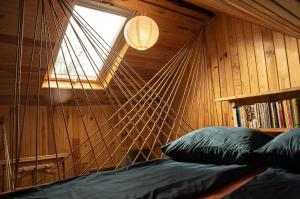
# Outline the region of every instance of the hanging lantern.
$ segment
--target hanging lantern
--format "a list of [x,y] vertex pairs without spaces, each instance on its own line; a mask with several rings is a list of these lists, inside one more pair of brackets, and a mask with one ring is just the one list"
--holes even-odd
[[141,50],[145,50],[151,47],[157,42],[159,34],[159,30],[157,25],[155,21],[148,17],[144,16],[136,16],[128,21],[125,27],[124,31],[124,35],[127,42],[130,46],[136,49]]

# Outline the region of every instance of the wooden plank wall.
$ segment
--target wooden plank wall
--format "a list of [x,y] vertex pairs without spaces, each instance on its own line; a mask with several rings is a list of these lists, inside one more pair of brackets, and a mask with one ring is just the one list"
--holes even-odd
[[[89,106],[80,106],[83,120],[82,120],[77,106],[71,106],[63,105],[64,113],[66,120],[66,126],[63,117],[61,106],[53,106],[54,115],[51,114],[51,109],[47,106],[40,106],[40,117],[37,119],[37,107],[32,105],[27,107],[24,123],[24,129],[20,152],[21,152],[20,158],[32,160],[25,165],[21,163],[19,170],[29,166],[35,168],[36,146],[36,132],[38,135],[38,156],[44,158],[50,155],[52,159],[47,161],[47,164],[57,164],[55,157],[56,152],[55,147],[57,147],[57,154],[66,156],[74,151],[72,155],[67,158],[64,164],[64,169],[60,171],[61,176],[70,177],[79,175],[82,172],[86,173],[96,171],[97,166],[94,160],[96,156],[99,168],[105,170],[112,169],[120,163],[119,167],[131,163],[125,157],[127,150],[132,162],[140,148],[144,149],[137,159],[139,161],[148,154],[149,149],[154,145],[154,152],[151,153],[150,158],[156,157],[160,157],[159,147],[161,146],[160,137],[156,140],[156,133],[149,134],[147,129],[138,137],[144,126],[141,121],[131,132],[132,125],[130,125],[121,132],[120,130],[128,123],[127,119],[112,132],[110,125],[115,126],[121,118],[116,117],[108,123],[106,118],[110,118],[114,112],[112,105],[102,105],[102,109],[98,106],[91,106],[95,114],[95,118],[92,114]],[[13,127],[13,107],[0,105],[0,117],[4,117],[4,125],[8,140],[9,152],[15,159],[15,135]],[[34,182],[32,176],[33,172],[24,172],[22,179],[20,178],[18,187],[32,186]],[[0,143],[0,160],[5,160],[3,143]],[[48,178],[44,182],[52,182],[59,179],[54,177]],[[76,174],[73,164],[73,157],[78,172]],[[101,132],[96,131],[98,128],[96,120],[101,128]],[[0,181],[0,192],[6,190],[1,185]],[[46,174],[39,174],[39,179],[43,178]],[[22,114],[25,106],[21,106],[21,112]],[[39,128],[37,132],[37,121],[39,121]],[[90,142],[88,141],[88,134],[90,138]],[[39,161],[39,166],[43,163]],[[62,174],[67,171],[66,175]],[[52,118],[54,124],[52,126]],[[86,170],[89,165],[91,166]],[[91,143],[93,147],[92,151]]]
[[[268,91],[273,91],[300,86],[300,66],[299,62],[300,54],[300,39],[295,38],[236,18],[220,14],[206,27],[206,40],[208,55],[210,62],[210,66],[206,70],[210,71],[203,79],[204,84],[212,85],[212,90],[198,87],[199,91],[198,100],[202,101],[198,107],[190,104],[193,108],[195,118],[189,119],[186,114],[186,119],[190,121],[194,128],[215,125],[232,125],[232,112],[231,105],[227,102],[214,102],[213,98],[217,98],[245,94],[256,94]],[[213,112],[207,111],[207,107],[215,107]],[[213,97],[209,97],[211,91],[213,91]],[[197,124],[192,121],[198,120]]]
[[[214,73],[214,69],[210,67],[206,50],[205,43],[195,47],[198,47],[194,50],[199,52],[189,57],[191,61],[187,63],[188,67],[183,74],[183,79],[180,83],[179,89],[177,93],[173,104],[174,108],[178,114],[180,119],[181,117],[190,125],[187,125],[182,121],[178,119],[175,123],[176,128],[172,132],[172,139],[175,139],[179,136],[186,134],[190,129],[191,126],[194,130],[199,127],[216,125],[218,122],[218,118],[213,116],[217,114],[217,110],[214,103],[212,103],[214,99],[214,90],[212,78],[210,74]],[[204,42],[206,38],[203,31],[203,34],[198,36],[202,39],[197,40]],[[172,123],[175,121],[171,118],[169,118],[168,122]],[[185,129],[179,128],[179,123],[180,125]],[[211,63],[213,64],[217,66],[217,63]],[[183,60],[184,63],[187,60]]]
[[200,0],[185,0],[188,2],[193,4],[210,10],[216,13],[221,13],[236,17],[258,24],[265,26],[277,31],[287,33],[291,35],[300,38],[300,22],[299,18],[300,8],[300,2],[297,0]]
[[[152,18],[158,24],[160,31],[159,39],[155,45],[146,51],[139,51],[130,47],[127,51],[124,58],[127,63],[146,81],[152,78],[163,65],[168,62],[186,41],[193,36],[194,32],[197,31],[203,22],[209,20],[213,14],[207,11],[205,12],[201,9],[192,10],[173,3],[168,1],[156,1],[150,0],[146,1],[134,0],[128,0],[124,1],[116,0],[79,0],[84,4],[94,7],[99,7],[102,2],[106,6],[110,5],[139,15],[142,14]],[[11,0],[9,1],[0,1],[0,99],[0,104],[8,104],[13,102],[15,75],[16,51],[18,12],[19,0]],[[27,86],[27,80],[29,73],[32,48],[33,42],[36,13],[39,0],[25,1],[25,10],[24,35],[22,59],[21,98],[24,99]],[[38,88],[39,70],[38,57],[40,45],[45,44],[39,41],[39,30],[38,33],[34,59],[32,67],[31,78],[29,89],[30,100],[35,101]],[[48,23],[53,47],[58,45],[56,31],[48,5],[48,1],[45,0]],[[42,49],[43,53],[40,80],[43,82],[46,72],[45,48]],[[48,103],[48,89],[41,89],[41,103]],[[60,19],[65,19],[63,12],[58,5],[58,1],[52,1]],[[119,70],[118,77],[129,89],[130,85],[124,75],[124,69],[122,73]],[[96,94],[100,96],[103,103],[109,103],[103,90],[98,90]],[[78,92],[79,99],[86,105],[84,92]],[[115,80],[110,84],[113,89],[119,87]],[[116,90],[116,96],[122,98],[123,96],[120,90]],[[70,102],[75,99],[71,93],[69,98]],[[96,104],[92,96],[91,101]],[[87,90],[90,97],[92,93]]]
[[[63,117],[61,106],[55,106],[53,109],[54,115],[51,114],[51,109],[47,106],[41,106],[39,120],[37,118],[37,110],[36,106],[28,106],[24,122],[24,129],[21,147],[21,158],[36,157],[36,121],[39,121],[38,139],[38,156],[52,155],[55,154],[55,138],[58,153],[69,153],[86,140],[88,134],[91,140],[92,145],[95,146],[95,153],[98,157],[99,166],[109,158],[108,150],[104,150],[106,144],[110,153],[116,151],[112,157],[117,165],[130,145],[132,150],[137,150],[141,148],[148,149],[154,144],[156,135],[154,132],[151,136],[148,136],[149,131],[145,128],[140,136],[139,135],[144,126],[144,122],[138,122],[136,128],[132,128],[131,124],[120,133],[120,129],[129,122],[126,118],[113,132],[110,125],[114,126],[119,122],[118,117],[116,117],[108,123],[106,121],[114,112],[112,105],[102,105],[102,110],[100,106],[86,106],[79,106],[82,113],[83,122],[77,106],[68,106],[64,105],[63,107],[66,120],[66,126]],[[4,117],[4,123],[8,139],[9,148],[10,152],[14,151],[15,143],[13,124],[13,107],[7,106],[0,106],[0,117]],[[82,156],[92,148],[88,140],[74,154],[76,161]],[[91,152],[79,162],[79,171],[86,167],[94,158],[93,153]],[[115,167],[112,161],[108,161],[104,167],[105,168]],[[98,128],[96,120],[101,128],[102,137],[99,131],[95,132]],[[4,150],[1,150],[0,159],[4,159]],[[95,115],[95,118],[91,112],[91,108]],[[92,169],[96,169],[96,165],[93,165]],[[144,121],[149,120],[145,116]],[[114,139],[118,133],[118,139]],[[20,111],[23,113],[23,106]],[[131,145],[134,139],[135,144]],[[53,119],[54,126],[51,124]],[[147,142],[143,144],[146,138]],[[122,145],[118,147],[121,141]],[[126,135],[130,132],[130,136]],[[136,120],[140,117],[135,117]],[[105,145],[103,141],[105,139]]]
[[[53,116],[54,124],[54,129],[52,123],[52,118],[50,110],[47,106],[40,107],[39,127],[38,156],[52,155],[55,154],[55,147],[54,136],[55,134],[57,150],[59,154],[66,153],[70,153],[71,149],[73,150],[87,138],[87,132],[90,136],[97,128],[95,118],[101,124],[105,123],[106,120],[103,112],[96,106],[92,107],[95,113],[96,118],[93,117],[88,106],[81,106],[80,108],[83,114],[83,119],[87,128],[86,132],[78,111],[76,106],[64,106],[64,110],[70,141],[71,147],[69,147],[69,142],[60,106],[54,107],[54,112]],[[27,109],[24,125],[23,137],[21,147],[21,158],[36,157],[36,121],[38,121],[36,118],[36,106],[29,106]],[[8,138],[9,150],[14,152],[15,143],[13,129],[13,108],[8,106],[0,106],[0,116],[4,117],[4,124]],[[86,158],[79,161],[78,171],[82,171],[94,158],[92,153],[89,153]],[[87,141],[74,155],[75,159],[77,160],[92,147]],[[108,117],[112,114],[113,108],[109,105],[104,105],[103,108]],[[101,140],[99,132],[98,134],[97,132],[91,141],[94,146]],[[95,149],[95,153],[98,154],[104,149],[104,143],[101,141]],[[104,152],[102,156],[99,157],[99,164],[102,164],[108,158],[108,153]],[[105,124],[101,129],[102,134],[105,134],[111,129]],[[122,148],[119,149],[113,157],[117,160],[120,160],[120,152]],[[116,147],[117,141],[115,141],[108,147],[112,152]],[[111,133],[105,138],[105,142],[108,143],[113,138]],[[112,161],[108,161],[104,167],[106,168],[113,167]],[[68,158],[67,166],[71,166],[70,158]],[[4,159],[3,154],[4,150],[1,150],[1,159]],[[74,175],[70,171],[69,176]],[[92,168],[95,169],[96,165],[93,165]]]

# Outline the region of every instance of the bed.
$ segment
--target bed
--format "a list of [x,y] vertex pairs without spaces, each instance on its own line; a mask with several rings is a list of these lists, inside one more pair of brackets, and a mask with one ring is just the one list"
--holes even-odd
[[291,199],[300,198],[300,169],[300,128],[295,128],[287,131],[281,134],[276,137],[259,149],[254,151],[256,153],[266,160],[270,166],[270,168],[264,172],[256,176],[244,185],[225,197],[227,199],[241,199],[239,198],[248,199],[254,199],[258,198],[271,199]]
[[252,170],[251,166],[243,165],[221,165],[183,162],[176,161],[168,158],[163,159],[157,159],[140,163],[114,171],[93,173],[85,176],[78,177],[48,185],[41,186],[6,194],[0,196],[0,198],[19,199],[19,198],[26,199],[40,198],[81,199],[92,199],[139,198],[195,198],[203,194],[223,186],[244,176]]
[[227,195],[224,199],[241,199],[239,198],[248,199],[260,198],[269,199],[293,199],[300,198],[300,173],[293,173],[281,168],[269,168],[269,169],[253,178],[247,183],[231,193],[231,194]]
[[222,197],[249,180],[258,167],[252,151],[264,145],[273,138],[251,129],[226,127],[206,127],[208,128],[198,129],[171,142],[161,148],[162,152],[169,157],[142,162],[113,171],[99,172],[62,181],[47,185],[39,186],[0,195],[0,198],[15,199],[52,199],[56,198],[65,199],[104,199],[141,198],[150,199],[154,198],[158,199],[163,198],[173,199],[178,198],[204,198],[217,199]]
[[263,172],[266,168],[262,167],[261,168],[253,169],[250,173],[245,176],[243,176],[240,178],[229,183],[224,186],[222,186],[219,188],[217,188],[207,193],[203,194],[199,197],[196,199],[220,199],[228,195],[242,186],[248,182],[255,176]]

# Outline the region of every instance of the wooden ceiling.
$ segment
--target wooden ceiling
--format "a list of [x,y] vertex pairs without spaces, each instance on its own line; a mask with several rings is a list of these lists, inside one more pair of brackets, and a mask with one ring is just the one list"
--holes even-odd
[[[222,13],[230,15],[286,33],[299,38],[300,33],[299,28],[299,16],[300,10],[299,1],[295,0],[189,0],[127,0],[86,0],[106,4],[128,10],[134,13],[146,15],[154,19],[157,23],[160,30],[160,34],[158,42],[151,48],[145,51],[138,51],[130,47],[126,53],[124,59],[145,81],[149,80],[182,46],[187,41],[198,31],[201,25],[207,23],[214,17],[214,13]],[[18,14],[18,0],[11,0],[9,1],[0,1],[0,103],[11,103],[13,99],[15,79],[15,69]],[[30,62],[31,48],[33,41],[35,18],[37,6],[37,0],[26,0],[25,9],[24,37],[23,50],[22,75],[22,91],[25,91]],[[38,87],[38,63],[34,63],[33,73],[31,80],[31,95],[34,102]],[[47,102],[47,97],[48,93],[47,89],[41,89],[41,100]],[[72,95],[71,90],[64,90],[63,92],[66,97],[66,102]],[[46,62],[42,67],[43,75],[39,78],[42,82],[47,66]],[[49,25],[51,35],[55,34],[54,27],[50,20]],[[99,97],[104,96],[104,92],[98,91]],[[78,90],[78,96],[83,95],[83,91]],[[57,41],[53,40],[53,45],[56,45]],[[55,6],[57,0],[53,0]],[[57,14],[63,16],[61,12]],[[37,41],[38,46],[40,41]]]
[[[141,13],[154,19],[158,24],[160,31],[159,39],[155,46],[148,50],[144,51],[139,51],[129,48],[124,58],[129,65],[142,77],[146,80],[150,79],[181,47],[185,42],[189,40],[204,22],[209,20],[213,16],[212,12],[193,6],[188,7],[186,3],[180,4],[166,1],[154,0],[125,0],[109,0],[100,2],[124,9],[125,9],[137,14]],[[0,1],[0,93],[0,102],[5,103],[13,101],[15,74],[16,46],[17,37],[18,9],[18,0],[11,0],[9,1]],[[24,41],[23,45],[22,74],[21,88],[24,97],[26,86],[26,81],[28,74],[30,62],[30,58],[33,41],[34,29],[37,6],[37,1],[25,1]],[[34,63],[30,89],[32,97],[34,99],[38,88],[38,62]],[[40,79],[42,81],[45,76],[47,63],[43,63]],[[41,99],[47,100],[48,93],[47,89],[41,89]],[[54,26],[49,18],[50,34],[55,38]],[[66,89],[64,92],[66,96],[73,95]],[[53,40],[51,44],[55,45],[57,41]],[[98,91],[99,96],[104,92]],[[62,13],[58,13],[64,20]],[[57,0],[54,0],[54,7]],[[40,50],[36,48],[37,53]],[[37,44],[41,43],[37,40]],[[78,91],[79,94],[83,91]]]
[[264,26],[276,31],[285,33],[295,37],[300,38],[300,0],[185,0],[185,1],[200,7],[202,7],[217,13],[222,13],[240,18],[250,22]]

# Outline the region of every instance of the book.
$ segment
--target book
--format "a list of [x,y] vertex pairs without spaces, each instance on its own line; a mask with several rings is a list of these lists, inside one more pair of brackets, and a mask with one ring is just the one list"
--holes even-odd
[[244,106],[240,106],[242,107],[239,107],[240,113],[241,123],[241,127],[246,127],[245,122],[245,121],[244,117],[245,119],[244,114]]
[[279,128],[279,123],[277,111],[276,104],[274,101],[272,104],[273,110],[274,114],[273,112],[274,116],[273,118],[274,122],[274,127],[272,128]]
[[259,128],[259,116],[257,108],[257,104],[254,104],[253,107],[254,112],[255,122],[254,126],[256,126],[253,128]]
[[237,120],[238,126],[238,127],[242,127],[241,119],[240,112],[240,107],[237,107],[237,118],[238,122]]
[[290,126],[288,117],[287,106],[287,100],[283,100],[282,102],[282,106],[284,118],[286,126],[285,125],[286,128]]
[[256,104],[237,106],[233,107],[233,112],[234,126],[240,127],[255,128],[287,128],[300,127],[300,99],[294,99],[290,100],[286,100],[274,102],[254,103]]
[[266,123],[265,127],[268,128],[272,127],[271,126],[271,122],[270,109],[269,103],[265,103],[264,106],[265,104],[265,111],[266,119]]
[[261,120],[262,122],[261,127],[264,128],[266,127],[266,118],[265,105],[266,104],[262,103],[260,105],[260,112],[262,119]]
[[286,124],[284,116],[284,112],[282,102],[279,101],[278,104],[278,108],[279,118],[280,124],[280,128],[286,128]]
[[280,107],[279,102],[275,102],[275,106],[277,111],[278,123],[279,128],[282,128],[282,126],[280,118],[280,114],[279,105]]
[[294,127],[300,127],[300,99],[293,98],[291,101],[292,116],[293,118]]
[[237,112],[237,107],[233,107],[233,117],[234,127],[238,127],[238,120],[237,117],[238,119]]
[[262,120],[261,111],[261,107],[259,103],[256,104],[258,113],[257,112],[258,116],[258,128],[261,128],[262,126]]
[[288,123],[287,127],[289,128],[293,128],[294,126],[293,118],[292,113],[290,100],[287,100],[285,101],[287,109],[287,113],[286,118],[287,116]]
[[275,116],[273,103],[270,103],[270,107],[271,119],[271,127],[274,128],[275,128]]

